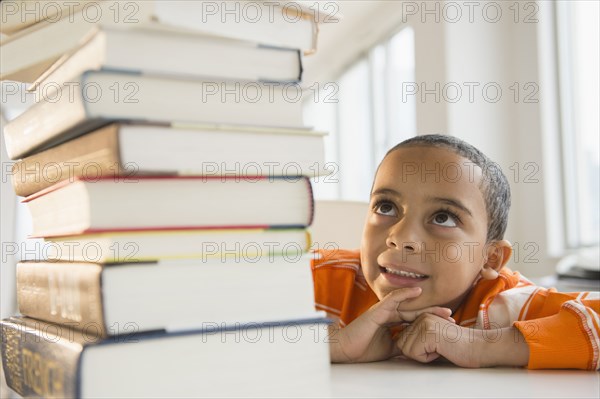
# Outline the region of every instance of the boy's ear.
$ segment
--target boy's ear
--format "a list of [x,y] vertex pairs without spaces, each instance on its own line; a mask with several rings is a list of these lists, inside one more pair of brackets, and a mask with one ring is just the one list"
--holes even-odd
[[493,280],[497,278],[499,272],[508,261],[512,254],[512,245],[506,240],[499,240],[487,244],[486,253],[486,260],[481,271],[481,275],[484,279]]

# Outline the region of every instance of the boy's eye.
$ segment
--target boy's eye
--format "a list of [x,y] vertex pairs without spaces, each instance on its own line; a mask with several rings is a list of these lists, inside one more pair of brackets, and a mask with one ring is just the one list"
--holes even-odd
[[456,217],[446,212],[440,212],[436,214],[435,214],[433,218],[433,223],[440,226],[447,227],[456,227],[457,225],[456,221]]
[[396,213],[394,205],[388,202],[384,202],[377,204],[375,207],[375,212],[382,215],[389,216],[396,216]]

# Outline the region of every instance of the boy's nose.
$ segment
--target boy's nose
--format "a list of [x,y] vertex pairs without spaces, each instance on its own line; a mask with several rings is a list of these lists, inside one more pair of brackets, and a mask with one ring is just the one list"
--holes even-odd
[[386,243],[389,248],[391,248],[411,252],[419,252],[420,248],[416,226],[411,226],[411,224],[408,220],[404,219],[392,226],[386,239]]

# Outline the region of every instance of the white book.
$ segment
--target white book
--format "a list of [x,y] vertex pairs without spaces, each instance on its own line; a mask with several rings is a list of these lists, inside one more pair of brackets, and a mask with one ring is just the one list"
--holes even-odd
[[294,82],[300,81],[302,74],[302,64],[300,51],[293,49],[269,47],[252,42],[160,29],[155,25],[137,29],[120,29],[113,27],[100,27],[91,38],[73,52],[68,53],[48,69],[27,89],[34,92],[38,98],[44,97],[50,85],[62,86],[66,82],[88,70],[107,69],[180,76],[193,78],[208,77],[232,80]]
[[238,251],[234,255],[248,257],[252,259],[276,255],[294,257],[309,250],[311,245],[310,235],[306,229],[212,229],[160,231],[161,230],[112,232],[46,238],[42,254],[50,261],[115,263],[126,262],[154,261],[168,259],[222,259],[232,255],[232,250]]
[[293,84],[225,81],[220,79],[177,79],[160,76],[108,71],[90,71],[67,83],[6,124],[4,131],[7,153],[12,160],[28,155],[30,148],[39,148],[61,136],[73,137],[97,128],[112,120],[130,120],[162,123],[252,125],[273,127],[304,128],[302,109],[302,90],[299,85]]
[[262,129],[228,126],[205,126],[185,127],[144,124],[110,124],[95,131],[59,144],[70,137],[58,136],[56,142],[47,143],[52,147],[16,162],[12,169],[12,180],[15,191],[19,196],[27,196],[62,181],[79,177],[88,178],[147,175],[260,176],[303,176],[314,177],[326,174],[329,165],[325,165],[323,133],[299,129]]
[[274,178],[268,177],[130,177],[64,181],[25,198],[32,216],[33,228],[32,234],[39,237],[60,236],[120,230],[174,230],[181,229],[220,228],[304,227],[310,225],[313,215],[313,199],[310,181],[305,177]]

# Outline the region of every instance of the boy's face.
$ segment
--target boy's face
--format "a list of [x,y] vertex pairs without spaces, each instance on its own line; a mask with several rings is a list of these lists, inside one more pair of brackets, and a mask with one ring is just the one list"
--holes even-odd
[[399,149],[389,154],[382,162],[375,178],[361,245],[361,259],[363,272],[369,285],[380,299],[395,289],[418,286],[422,288],[421,295],[400,305],[398,310],[414,310],[434,306],[444,306],[456,310],[478,276],[485,262],[487,227],[487,215],[484,199],[478,184],[482,177],[481,169],[470,161],[444,148],[426,147],[408,147]]

